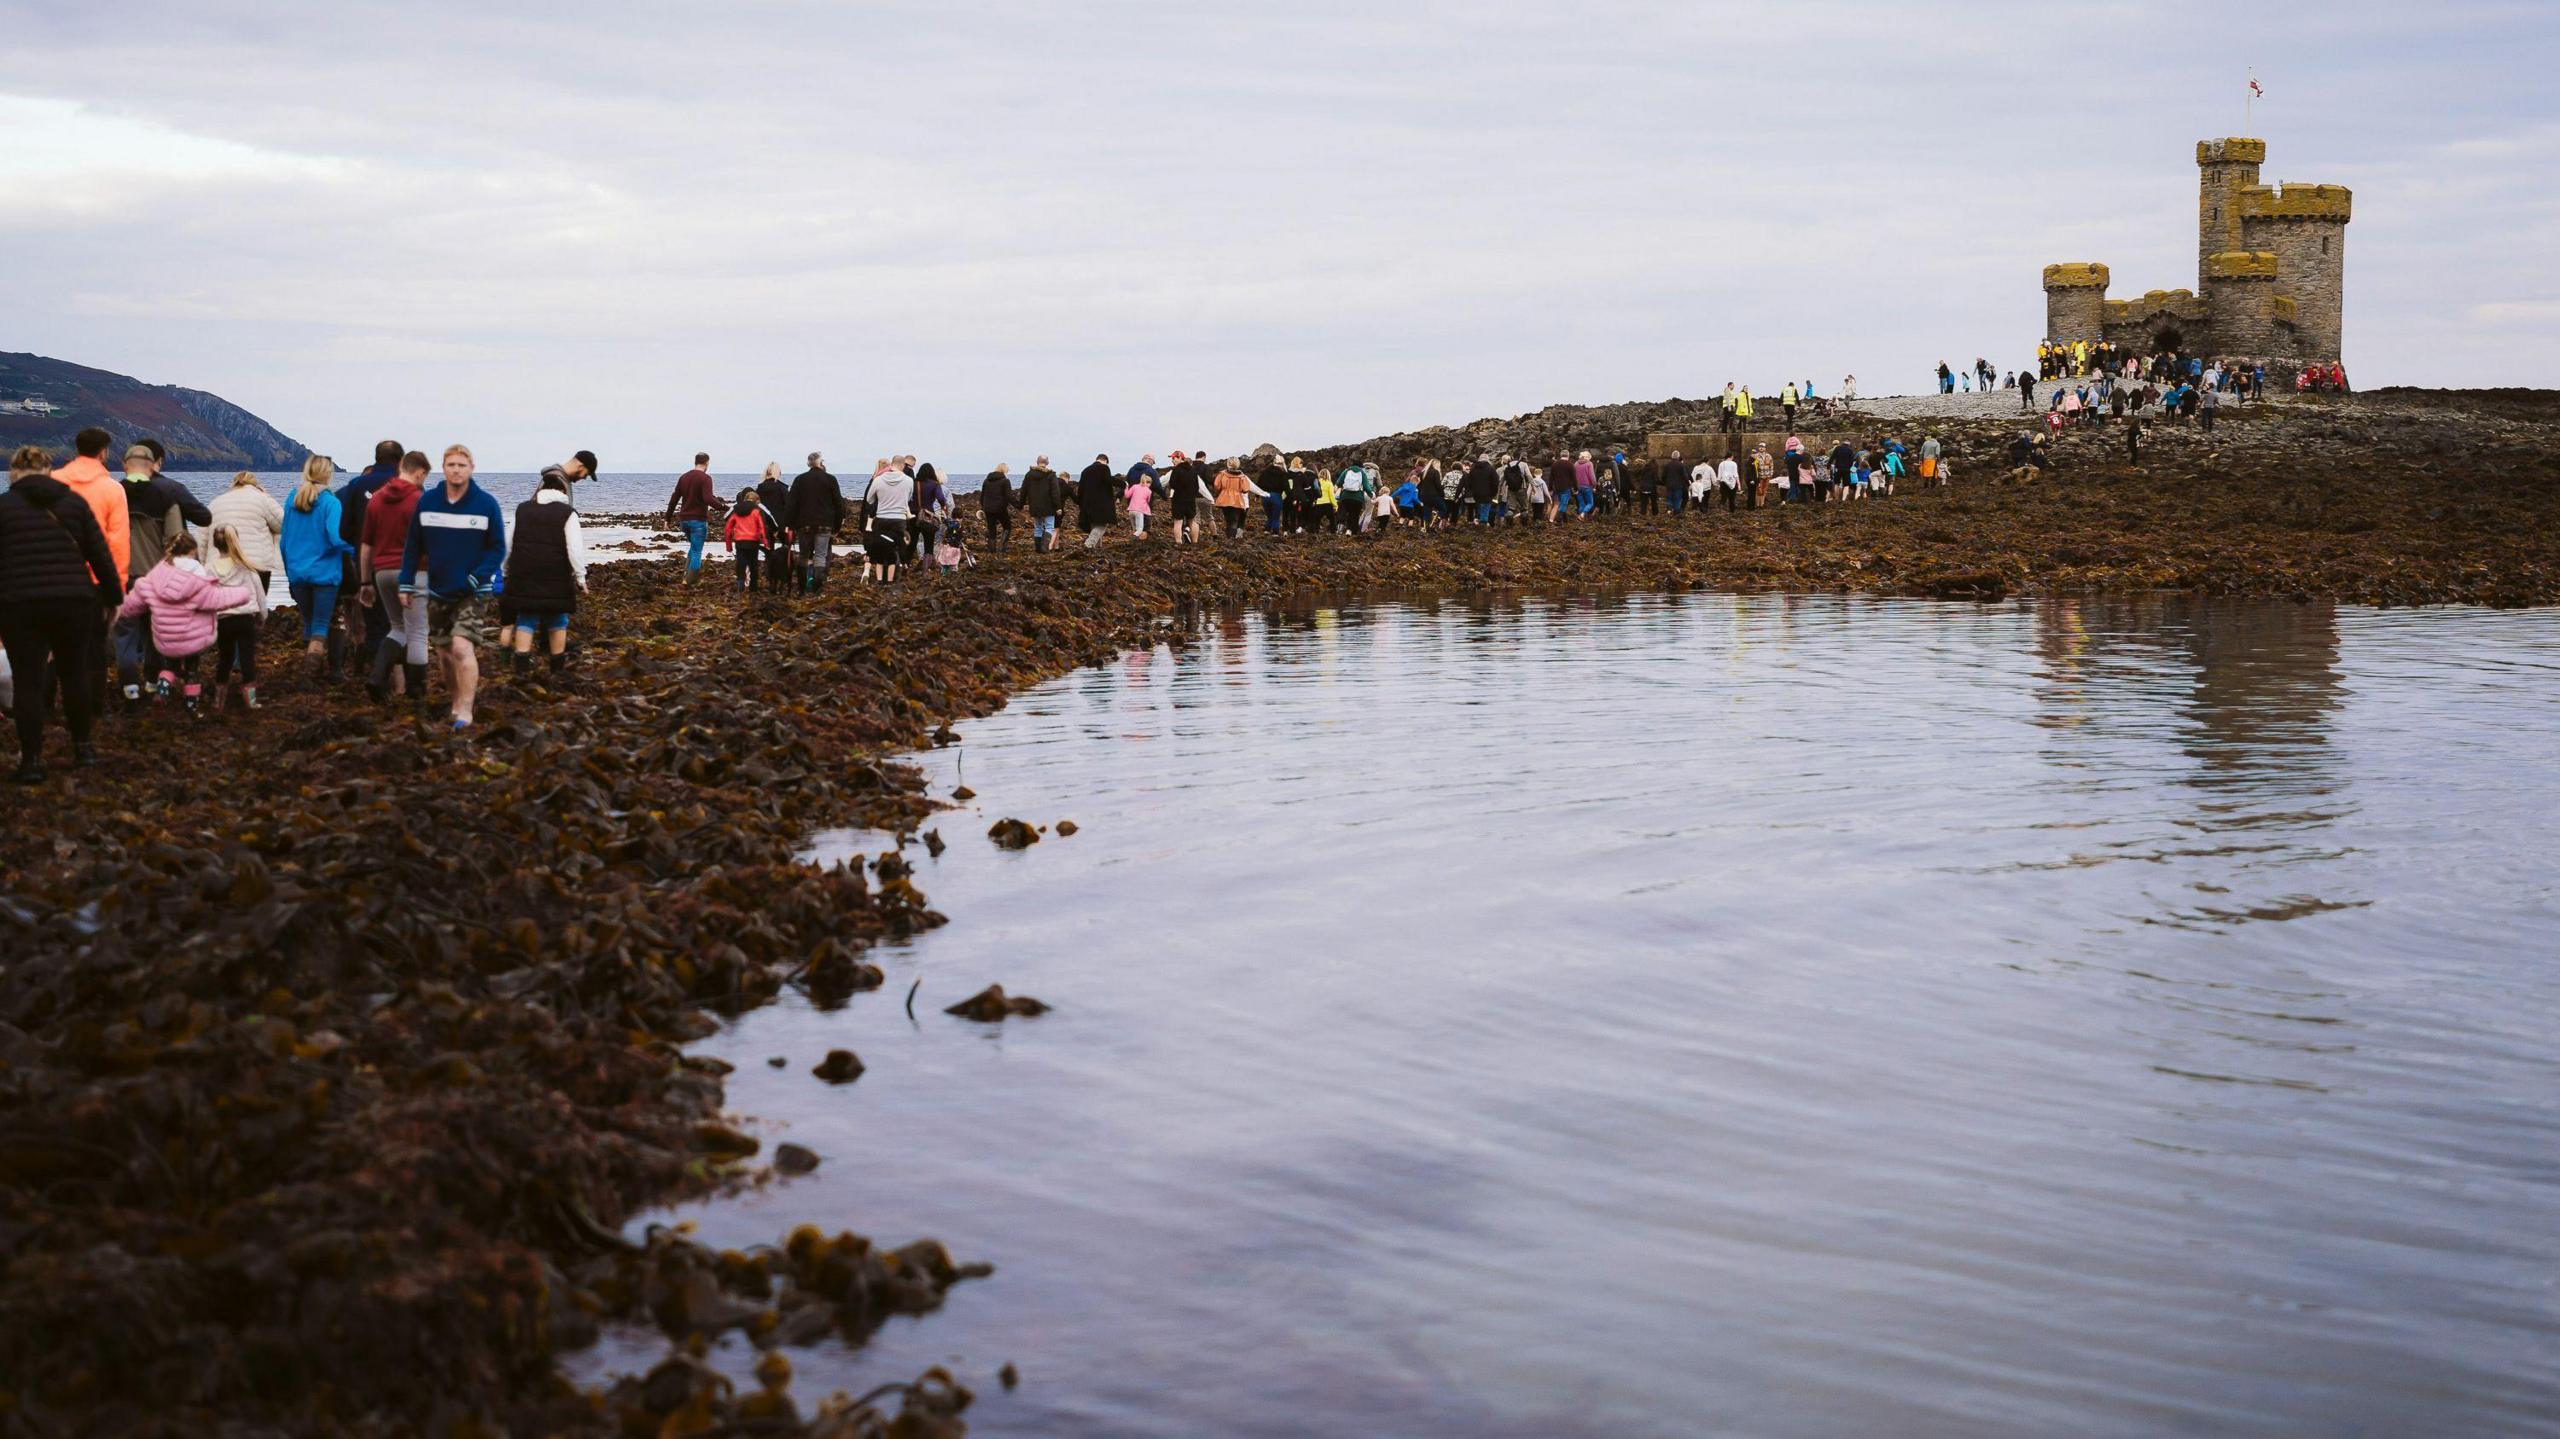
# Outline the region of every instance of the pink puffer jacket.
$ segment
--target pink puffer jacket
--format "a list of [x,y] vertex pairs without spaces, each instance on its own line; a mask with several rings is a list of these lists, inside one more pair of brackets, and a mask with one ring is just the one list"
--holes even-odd
[[216,636],[216,614],[240,601],[238,590],[214,581],[200,571],[173,560],[163,562],[136,581],[118,611],[125,618],[148,611],[153,644],[164,657],[181,658],[197,654],[210,647]]

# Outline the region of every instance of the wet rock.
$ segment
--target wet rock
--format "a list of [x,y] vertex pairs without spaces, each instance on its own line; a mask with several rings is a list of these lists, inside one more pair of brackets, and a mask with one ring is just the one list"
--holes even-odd
[[981,1022],[1000,1022],[1008,1017],[1037,1015],[1047,1012],[1050,1007],[1040,1000],[1026,996],[1008,996],[1001,985],[991,985],[969,998],[946,1008],[945,1013]]
[[841,1084],[853,1082],[865,1072],[865,1065],[850,1049],[835,1049],[830,1051],[812,1071],[817,1077],[831,1084]]
[[947,847],[937,830],[925,830],[922,835],[923,841],[931,857],[939,858]]
[[989,838],[1001,848],[1019,850],[1038,842],[1040,837],[1038,832],[1026,822],[1015,818],[1008,818],[997,821],[988,831]]
[[787,1057],[781,1055],[769,1056],[766,1062],[769,1067],[779,1069],[786,1067],[788,1063]]
[[951,797],[954,802],[964,804],[976,798],[977,792],[964,784],[955,788],[952,792]]
[[1056,823],[1054,832],[1061,837],[1068,837],[1077,833],[1079,828],[1075,821],[1062,819]]
[[1018,1385],[1020,1376],[1017,1367],[1009,1360],[999,1369],[998,1376],[1001,1387],[1007,1391],[1013,1391]]
[[777,1171],[787,1175],[805,1174],[819,1167],[821,1159],[814,1151],[795,1143],[786,1142],[777,1147],[774,1154],[774,1166]]

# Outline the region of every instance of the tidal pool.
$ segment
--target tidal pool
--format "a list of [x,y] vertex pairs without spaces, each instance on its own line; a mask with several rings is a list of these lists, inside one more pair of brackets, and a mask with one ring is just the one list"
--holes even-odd
[[[972,1431],[996,1436],[2560,1434],[2560,614],[2092,599],[1976,607],[1831,597],[1698,597],[1344,605],[1228,617],[1184,651],[1160,648],[1042,685],[918,763],[979,798],[937,822],[947,853],[908,852],[948,926],[881,954],[890,983],[833,1013],[791,1003],[752,1013],[701,1047],[732,1061],[731,1107],[827,1159],[814,1175],[676,1213],[717,1244],[757,1244],[804,1220],[897,1241],[928,1234],[999,1271],[860,1349],[795,1354],[803,1399],[948,1364],[982,1393]],[[1052,1002],[1054,1013],[990,1028],[938,1012],[990,981]],[[982,836],[1002,816],[1081,829],[1010,854]],[[848,1089],[807,1073],[837,1045],[871,1065]],[[620,1342],[588,1364],[645,1364],[655,1343]],[[821,837],[821,858],[882,848],[871,835]]]

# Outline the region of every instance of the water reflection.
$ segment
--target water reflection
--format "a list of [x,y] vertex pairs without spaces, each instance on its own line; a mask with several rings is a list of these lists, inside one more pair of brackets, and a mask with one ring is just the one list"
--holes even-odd
[[[1044,687],[922,763],[966,767],[983,808],[942,828],[971,835],[999,814],[1083,826],[1017,855],[959,841],[920,880],[956,922],[889,956],[892,996],[920,977],[927,1000],[998,980],[1060,1006],[1031,1025],[908,1024],[893,1001],[756,1013],[720,1038],[735,1105],[830,1156],[817,1176],[697,1215],[714,1242],[754,1242],[803,1217],[940,1237],[1001,1267],[946,1312],[801,1369],[855,1389],[947,1359],[978,1379],[1011,1358],[1029,1382],[984,1400],[989,1432],[1056,1434],[2514,1433],[2559,1427],[2559,1148],[2553,849],[2560,620],[2120,600],[1983,607],[1792,597],[1382,603],[1356,597],[1215,620],[1201,644],[1131,656]],[[841,1044],[873,1065],[850,1096],[754,1061]]]

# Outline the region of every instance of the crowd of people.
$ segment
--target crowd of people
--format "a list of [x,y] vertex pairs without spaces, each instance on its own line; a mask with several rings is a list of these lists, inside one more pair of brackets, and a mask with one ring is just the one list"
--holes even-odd
[[[508,515],[478,480],[471,450],[453,444],[435,459],[386,439],[369,467],[339,483],[331,461],[315,456],[282,502],[243,472],[208,503],[166,474],[167,449],[147,438],[123,451],[121,478],[109,469],[110,435],[89,428],[66,464],[31,446],[16,451],[0,506],[0,619],[25,782],[43,778],[42,732],[57,697],[77,767],[95,762],[93,730],[103,711],[165,705],[192,715],[255,708],[271,586],[281,575],[298,617],[302,657],[322,684],[357,683],[378,703],[406,702],[459,730],[472,726],[483,667],[502,662],[526,678],[562,675],[591,560],[573,493],[598,467],[589,450],[542,470],[535,493]],[[1864,500],[1950,481],[1950,458],[1934,430],[1914,445],[1889,434],[1810,445],[1795,429],[1799,415],[1834,412],[1809,382],[1787,383],[1774,396],[1784,434],[1717,445],[1719,457],[1631,457],[1623,450],[1418,457],[1393,476],[1372,459],[1323,462],[1269,452],[1219,459],[1184,449],[1117,467],[1105,453],[1073,472],[1042,455],[1019,474],[998,463],[972,496],[953,492],[930,461],[883,456],[851,493],[814,451],[795,478],[769,463],[758,482],[723,496],[703,452],[677,481],[663,516],[684,537],[683,581],[698,583],[716,538],[741,591],[822,592],[839,544],[849,547],[865,582],[890,582],[913,570],[944,574],[976,563],[976,546],[1054,551],[1073,535],[1093,549],[1118,525],[1140,539],[1178,545],[1247,535],[1373,535],[1392,529],[1560,525]],[[2045,343],[2031,372],[1938,366],[1938,388],[2013,386],[2042,421],[2010,442],[2006,474],[2030,482],[2052,468],[2052,442],[2067,430],[2118,425],[2137,464],[2147,424],[2213,426],[2220,405],[2264,396],[2264,364]],[[1727,384],[1716,410],[1724,433],[1764,430],[1748,386]],[[2306,369],[2296,386],[2345,389],[2344,370]]]
[[68,463],[30,445],[10,455],[10,487],[0,495],[0,643],[8,657],[8,706],[20,739],[19,781],[44,779],[43,730],[58,701],[75,768],[95,764],[94,726],[112,704],[129,712],[164,704],[195,717],[254,708],[273,583],[282,578],[298,614],[303,657],[324,684],[356,678],[381,702],[405,694],[428,717],[430,683],[441,683],[454,729],[471,726],[484,651],[527,671],[539,643],[556,673],[589,562],[569,493],[572,480],[594,468],[592,454],[545,470],[537,493],[516,508],[512,527],[496,499],[477,483],[471,451],[454,444],[433,465],[425,454],[384,440],[371,467],[334,487],[335,465],[315,455],[287,499],[279,501],[245,471],[208,504],[164,473],[166,448],[147,438],[123,452],[121,479],[107,467],[111,435],[94,426],[77,434]]

